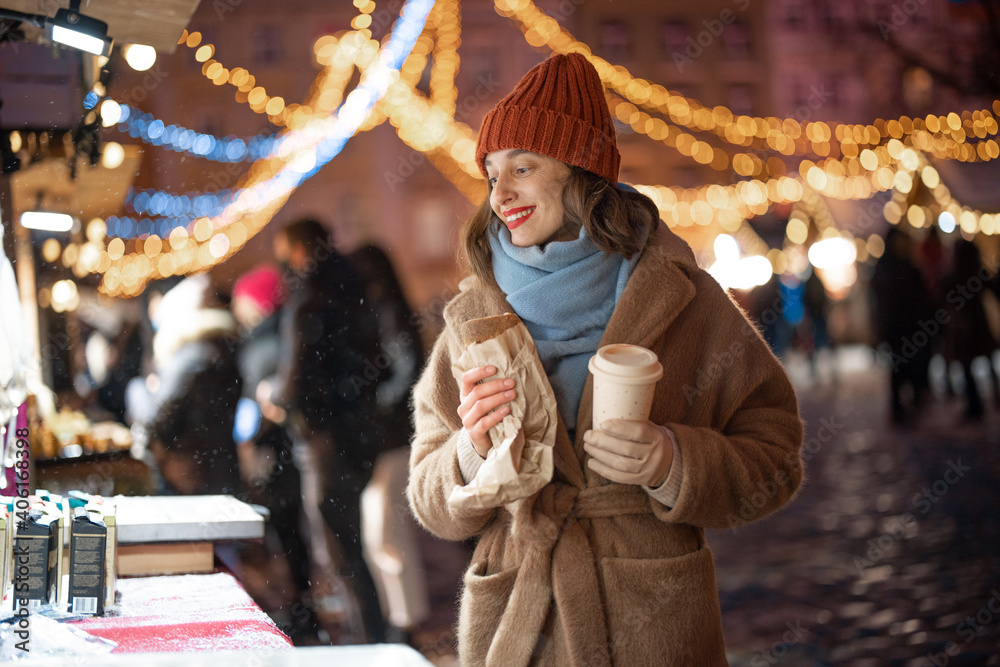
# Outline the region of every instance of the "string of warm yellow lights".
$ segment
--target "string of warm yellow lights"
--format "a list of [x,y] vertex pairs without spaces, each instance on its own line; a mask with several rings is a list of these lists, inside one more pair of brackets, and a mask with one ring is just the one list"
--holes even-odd
[[272,123],[285,126],[287,113],[293,112],[295,108],[287,109],[283,97],[269,95],[263,86],[258,86],[254,75],[242,67],[238,67],[230,69],[214,58],[217,50],[213,44],[202,43],[202,36],[200,32],[189,32],[184,29],[177,43],[195,50],[195,59],[203,64],[201,73],[215,85],[220,86],[228,84],[237,89],[236,102],[247,104],[256,113],[267,114]]
[[[437,167],[473,202],[481,196],[481,182],[477,167],[471,157],[475,134],[468,126],[440,116],[432,117],[433,105],[412,87],[396,84],[381,104],[390,109],[388,115],[392,124],[400,129],[400,137],[410,146],[428,153]],[[715,219],[727,230],[737,230],[746,218],[763,213],[772,203],[794,201],[801,196],[802,188],[797,177],[785,177],[775,182],[765,183],[750,181],[730,186],[713,185],[685,190],[674,188],[641,186],[657,203],[667,223],[673,225],[709,224]],[[869,180],[853,177],[837,169],[833,163],[818,165],[805,160],[800,167],[810,184],[822,190],[824,194],[841,198],[867,198],[873,192],[887,189],[894,184],[894,170],[887,167],[876,168],[880,156],[873,151],[859,159],[875,159],[876,170]],[[894,163],[906,148],[897,140],[891,140],[889,145],[878,148],[887,161]],[[462,155],[464,147],[466,159],[459,161],[454,155]],[[428,137],[440,137],[438,141],[427,141]],[[465,143],[455,148],[460,139]]]
[[437,0],[434,10],[429,18],[432,28],[436,32],[435,47],[433,53],[433,62],[430,74],[430,99],[432,104],[452,117],[455,116],[458,92],[455,82],[460,63],[458,49],[461,43],[460,8],[458,0]]
[[[173,230],[168,240],[153,236],[134,240],[130,253],[122,239],[113,239],[104,255],[108,261],[98,260],[97,265],[105,275],[103,286],[106,291],[129,296],[139,293],[147,280],[201,270],[223,261],[241,248],[247,240],[259,231],[287,199],[287,195],[272,201],[262,210],[246,212],[236,221],[221,221],[203,217],[195,221],[190,232],[183,227]],[[446,168],[439,155],[444,150],[451,156],[464,154],[465,162],[473,163],[475,134],[469,129],[456,141],[454,135],[443,148],[420,140],[429,128],[445,135],[450,116],[427,101],[414,86],[426,64],[426,57],[433,46],[433,40],[424,39],[407,69],[390,85],[385,99],[398,117],[403,110],[419,108],[424,115],[420,120],[421,134],[411,130],[414,126],[405,115],[400,123],[406,126],[400,133],[416,149],[430,151],[433,163]],[[317,60],[326,65],[314,85],[313,106],[307,105],[302,108],[319,110],[339,104],[354,66],[365,72],[377,56],[379,45],[362,30],[347,33],[339,39],[324,37],[314,48]],[[273,177],[280,168],[302,158],[303,151],[285,151],[278,155],[255,162],[238,184],[239,188],[248,189]],[[299,112],[289,129],[318,120]],[[468,191],[468,178],[457,183]],[[426,114],[431,114],[434,120],[428,124]]]
[[[254,188],[270,180],[284,167],[291,165],[305,172],[315,163],[314,147],[309,145],[290,145],[285,143],[276,155],[256,161],[238,185],[242,191],[234,206],[215,218],[201,217],[194,222],[190,231],[183,227],[175,228],[165,240],[155,235],[133,240],[130,252],[121,238],[112,239],[102,257],[97,259],[97,268],[104,269],[103,290],[112,295],[133,296],[141,291],[149,280],[200,271],[222,262],[243,247],[248,240],[262,229],[287,200],[291,190],[261,202]],[[351,53],[359,65],[370,66],[378,46],[360,32],[355,32],[359,37],[342,40],[337,45],[345,52]],[[310,124],[323,122],[316,117],[299,113],[289,116],[290,130],[307,128]],[[323,128],[316,127],[313,136],[323,137]]]
[[[399,81],[411,88],[415,89],[424,72],[435,45],[438,30],[433,20],[438,9],[437,2],[428,19],[429,27],[420,35],[413,50],[401,66],[399,74]],[[384,104],[381,100],[373,109],[367,120],[360,126],[359,131],[368,131],[388,120],[384,108]]]
[[[266,224],[287,199],[288,194],[268,201],[266,207],[254,209],[255,202],[247,201],[241,211],[227,220],[200,218],[194,222],[190,232],[184,227],[174,229],[168,240],[154,236],[135,240],[129,254],[122,239],[112,239],[105,254],[111,266],[97,263],[105,275],[103,288],[110,293],[130,296],[141,291],[146,280],[203,270],[224,260],[237,251]],[[321,38],[313,48],[317,59],[324,67],[311,89],[310,104],[301,106],[297,113],[284,115],[283,119],[291,130],[323,121],[319,114],[340,104],[355,67],[365,73],[377,57],[379,47],[361,21],[356,30],[347,33],[339,39],[329,36]],[[386,97],[406,100],[410,91],[415,95],[402,105],[424,104],[435,117],[437,125],[444,127],[449,115],[429,104],[415,88],[434,43],[433,39],[423,38],[407,62],[406,67],[390,85]],[[282,167],[302,161],[300,172],[309,169],[316,159],[307,147],[283,149],[278,154],[254,163],[237,186],[244,191],[237,203],[246,198],[251,200],[250,189],[272,178]],[[456,148],[452,140],[445,149],[454,153],[474,151],[474,132],[471,139],[461,136],[465,141]],[[415,147],[438,153],[439,149],[416,140]],[[372,10],[374,3],[363,5],[362,9]],[[432,154],[432,162],[440,165],[440,159]],[[450,48],[457,48],[458,41],[452,39]],[[370,121],[357,130],[373,126]],[[448,100],[448,95],[439,95],[439,100]],[[440,25],[430,30],[441,33]],[[450,18],[457,18],[457,12],[453,12]]]
[[[481,197],[481,178],[472,156],[476,134],[471,128],[450,118],[432,117],[433,103],[422,99],[420,92],[400,85],[388,94],[379,107],[391,107],[389,114],[390,122],[400,130],[400,136],[408,145],[426,152],[433,152],[443,173],[473,201]],[[774,202],[794,201],[801,191],[796,178],[786,178],[770,185],[752,181],[729,186],[707,186],[684,192],[676,188],[653,188],[647,192],[657,203],[668,224],[675,225],[709,224],[715,214],[722,218],[724,228],[737,229],[744,218],[762,213]],[[892,171],[887,168],[875,174],[882,181],[873,186],[858,179],[840,178],[851,174],[839,173],[831,166],[832,174],[819,185],[832,196],[859,198],[868,197],[871,192],[888,188],[892,183]],[[677,133],[671,147],[678,147],[683,154],[696,154],[695,139],[690,135]],[[802,166],[804,173],[811,173],[815,183],[827,172],[807,160]],[[880,147],[882,162],[892,163],[888,148]],[[878,166],[880,155],[870,151]],[[629,118],[634,123],[653,119]],[[427,137],[439,139],[427,141]]]
[[[786,173],[787,169],[784,161],[777,157],[763,158],[752,153],[737,153],[730,158],[723,149],[714,147],[677,127],[671,127],[665,120],[650,115],[633,104],[609,93],[609,101],[618,119],[636,131],[677,150],[683,155],[720,171],[730,168],[740,176],[757,178],[763,180]],[[899,139],[892,138],[886,144],[856,151],[851,155],[839,159],[831,157],[822,161],[824,170],[834,175],[858,176],[864,172],[876,172],[894,161],[889,149],[890,145],[903,145]],[[928,133],[922,131],[911,134],[910,139],[919,150],[932,150],[932,154],[943,159],[961,159],[967,161],[975,161],[977,156],[984,161],[1000,156],[1000,146],[992,139],[978,143],[975,148],[968,144],[962,144],[957,156],[947,151],[933,152],[935,145]],[[804,174],[814,164],[809,160],[803,160],[797,171]]]
[[[939,172],[922,154],[907,162],[897,176],[892,198],[883,206],[883,214],[886,220],[892,224],[908,223],[914,230],[936,224],[948,233],[958,226],[965,234],[972,235],[979,233],[991,235],[1000,232],[1000,215],[988,213],[965,205],[955,199],[950,190],[942,181]],[[931,202],[923,205],[919,200],[919,194],[924,192],[930,196]]]
[[[668,226],[715,226],[735,236],[746,249],[763,254],[766,246],[746,220],[766,212],[775,202],[796,204],[785,236],[793,243],[801,214],[822,221],[821,196],[858,199],[892,188],[897,196],[924,159],[918,150],[943,159],[996,159],[997,143],[985,137],[996,132],[996,120],[988,111],[913,119],[904,118],[870,125],[831,125],[818,121],[796,125],[794,121],[733,116],[724,106],[710,109],[629,75],[627,71],[590,56],[606,78],[611,106],[619,121],[701,163],[751,179],[728,185],[711,185],[684,189],[657,185],[636,187],[654,200]],[[104,291],[128,296],[138,293],[149,279],[204,270],[228,258],[266,225],[291,192],[259,202],[255,188],[291,164],[304,172],[315,164],[314,144],[304,141],[283,143],[278,154],[256,161],[238,185],[243,189],[236,206],[217,218],[199,218],[188,228],[176,228],[164,239],[153,235],[127,243],[116,237],[101,251],[104,234],[97,224],[88,225],[89,245],[73,254],[75,271],[104,273]],[[421,152],[472,202],[483,196],[483,182],[474,158],[476,131],[455,118],[461,29],[458,0],[438,0],[413,50],[388,85],[387,92],[356,131],[368,130],[388,119],[404,143]],[[270,117],[289,131],[310,128],[309,136],[320,136],[342,102],[355,71],[365,74],[378,57],[379,44],[370,37],[372,0],[354,0],[361,13],[352,23],[355,30],[317,40],[313,52],[322,68],[302,106],[285,105]],[[243,67],[230,70],[214,59],[215,49],[190,33],[182,41],[196,51],[206,76],[217,85],[228,83],[237,87],[237,98],[266,113],[272,98]],[[782,156],[798,155],[806,144],[821,158],[799,162],[798,174],[787,175],[785,163],[777,156],[765,159],[744,150],[731,154],[679,128],[714,132],[732,146],[763,144]],[[942,185],[931,190],[940,208],[952,212],[964,231],[996,232],[996,218],[961,206]],[[543,22],[534,28],[534,46],[549,45],[558,51],[586,49],[566,32],[535,43],[552,28]],[[429,96],[416,87],[432,57]],[[779,249],[767,254],[776,270],[787,261]],[[523,0],[498,0],[498,9],[504,6],[534,7]],[[820,235],[836,234],[836,228],[819,222]],[[678,128],[647,112],[664,113]],[[964,141],[971,136],[982,140],[974,146]]]
[[[901,139],[916,133],[923,133],[925,145],[916,147],[940,157],[968,161],[990,159],[996,147],[979,150],[964,142],[970,137],[984,138],[998,133],[998,123],[989,109],[943,116],[930,115],[925,118],[903,117],[886,121],[881,119],[867,125],[831,124],[820,121],[801,122],[795,119],[762,118],[734,114],[724,106],[709,108],[659,85],[631,75],[625,67],[613,65],[593,54],[586,44],[576,39],[555,20],[537,8],[531,0],[498,0],[494,3],[498,13],[514,20],[530,45],[537,47],[546,47],[557,53],[579,52],[587,56],[595,66],[606,86],[634,105],[664,114],[674,123],[680,126],[714,134],[724,141],[739,146],[764,146],[787,156],[812,153],[822,157],[857,157],[864,146],[874,147],[889,139]],[[1000,100],[994,103],[994,111],[1000,114]],[[613,108],[616,117],[629,114]]]

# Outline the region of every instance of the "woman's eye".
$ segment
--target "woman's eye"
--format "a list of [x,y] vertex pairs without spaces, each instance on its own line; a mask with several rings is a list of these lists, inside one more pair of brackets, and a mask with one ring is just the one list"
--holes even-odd
[[516,171],[517,173],[522,174],[526,173],[531,170],[530,169],[529,167],[519,167]]
[[497,177],[490,177],[489,176],[488,181],[491,185],[495,185],[497,181]]

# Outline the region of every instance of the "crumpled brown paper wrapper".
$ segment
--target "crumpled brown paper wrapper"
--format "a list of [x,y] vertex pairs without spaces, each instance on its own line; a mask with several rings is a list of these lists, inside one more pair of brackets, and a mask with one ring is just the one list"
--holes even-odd
[[464,486],[456,486],[448,498],[448,504],[455,508],[493,508],[531,496],[551,481],[553,473],[553,450],[558,422],[556,400],[530,334],[523,323],[513,314],[468,321],[461,330],[468,348],[452,365],[457,380],[465,372],[474,368],[491,365],[499,369],[494,378],[513,378],[516,382],[517,395],[509,404],[512,411],[488,432],[493,446],[474,478]]

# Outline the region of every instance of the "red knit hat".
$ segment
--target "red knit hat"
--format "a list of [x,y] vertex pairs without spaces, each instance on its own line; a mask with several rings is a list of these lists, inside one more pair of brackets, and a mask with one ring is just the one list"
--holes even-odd
[[486,175],[485,156],[494,151],[508,149],[522,149],[548,156],[599,175],[613,183],[617,183],[620,161],[615,130],[598,73],[582,54],[573,53],[566,55],[556,54],[530,70],[512,91],[484,117],[478,137],[476,159],[482,173]]
[[244,297],[253,302],[265,317],[278,310],[284,301],[284,291],[281,276],[277,270],[269,266],[265,266],[253,270],[240,277],[234,285],[232,292],[232,298]]

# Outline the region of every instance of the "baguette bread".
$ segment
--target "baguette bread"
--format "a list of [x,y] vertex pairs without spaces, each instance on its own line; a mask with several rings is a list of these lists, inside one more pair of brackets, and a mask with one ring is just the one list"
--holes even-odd
[[481,343],[499,336],[504,332],[518,324],[520,320],[515,314],[507,313],[502,315],[480,318],[467,321],[461,325],[461,334],[463,342],[466,348],[475,343]]

